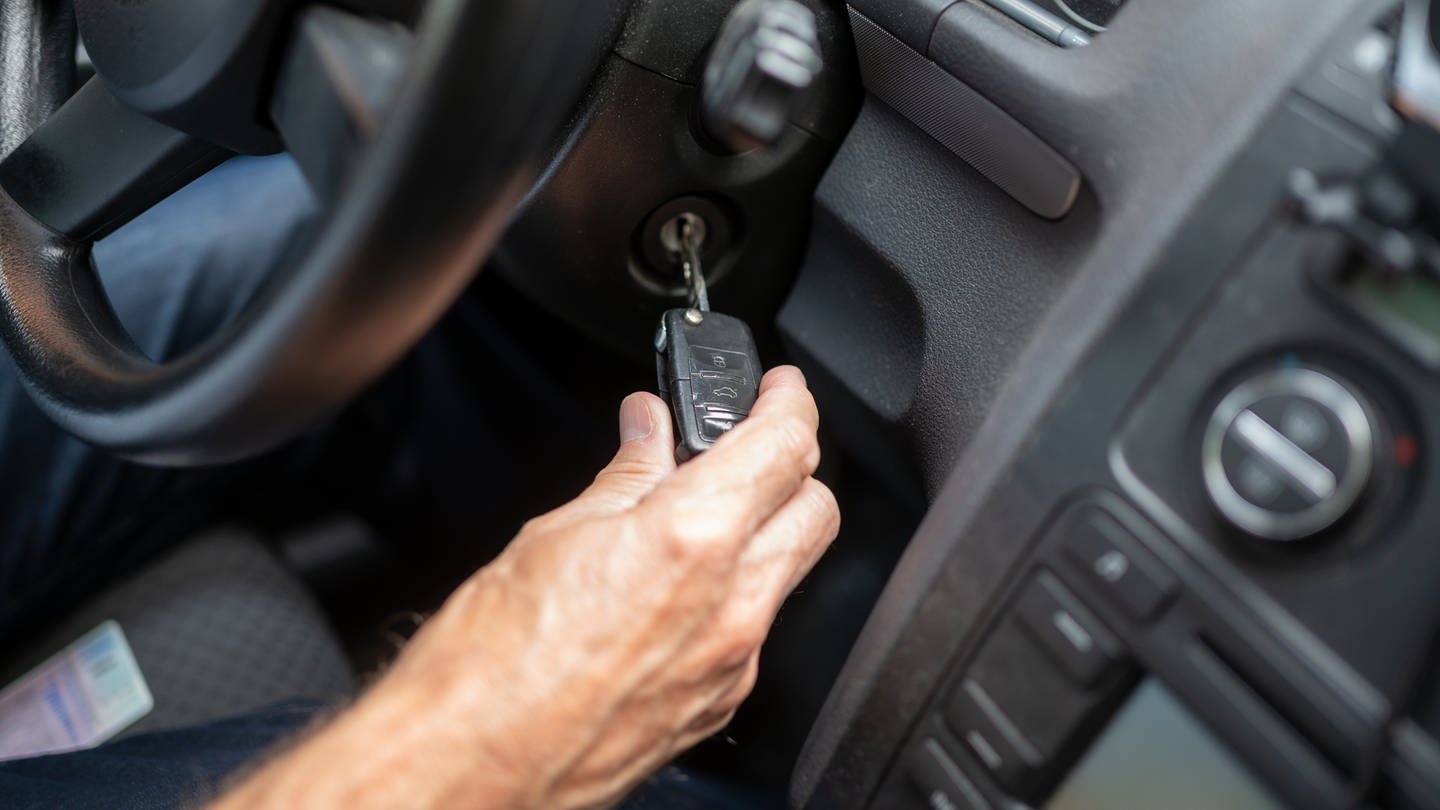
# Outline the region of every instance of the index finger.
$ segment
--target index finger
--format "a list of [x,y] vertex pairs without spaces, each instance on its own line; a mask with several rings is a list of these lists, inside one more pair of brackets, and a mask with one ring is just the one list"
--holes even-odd
[[819,421],[818,410],[801,372],[792,366],[773,368],[762,380],[758,398],[750,416],[704,454],[686,464],[654,490],[641,504],[641,512],[657,511],[659,520],[679,523],[678,529],[746,544],[759,526],[792,496],[817,468],[820,456],[817,434]]

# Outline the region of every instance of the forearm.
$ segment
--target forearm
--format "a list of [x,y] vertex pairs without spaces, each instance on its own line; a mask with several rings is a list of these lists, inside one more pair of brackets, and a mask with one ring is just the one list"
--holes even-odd
[[490,746],[477,743],[475,730],[466,725],[459,710],[447,711],[444,688],[392,678],[381,683],[365,697],[285,755],[263,766],[212,806],[214,810],[254,810],[261,808],[329,807],[362,810],[369,808],[473,808],[487,810],[520,806],[518,782],[508,765],[485,755]]
[[547,655],[552,645],[537,644],[533,603],[514,594],[519,580],[501,559],[463,585],[421,631],[382,680],[356,703],[306,740],[257,771],[213,806],[212,810],[257,810],[261,808],[467,808],[493,810],[551,806],[543,797],[555,776],[550,770],[568,758],[559,749],[578,738],[571,724],[551,715],[565,689],[552,679],[561,668]]
[[622,412],[622,446],[615,459],[578,499],[528,524],[500,558],[463,585],[411,643],[388,676],[350,710],[288,754],[265,766],[215,806],[221,810],[282,807],[365,808],[450,808],[571,810],[611,806],[676,754],[721,729],[753,686],[760,647],[782,601],[836,535],[839,517],[832,494],[811,477],[819,460],[814,404],[797,370],[785,369],[768,373],[752,416],[705,455],[676,471],[669,413],[653,395],[632,395]]

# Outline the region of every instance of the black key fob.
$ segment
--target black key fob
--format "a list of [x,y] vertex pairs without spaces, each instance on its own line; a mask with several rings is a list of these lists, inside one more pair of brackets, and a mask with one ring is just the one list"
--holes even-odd
[[676,425],[677,461],[685,461],[705,451],[747,416],[756,401],[762,369],[752,333],[744,321],[724,314],[688,309],[673,309],[664,314],[655,339],[660,394],[670,405]]

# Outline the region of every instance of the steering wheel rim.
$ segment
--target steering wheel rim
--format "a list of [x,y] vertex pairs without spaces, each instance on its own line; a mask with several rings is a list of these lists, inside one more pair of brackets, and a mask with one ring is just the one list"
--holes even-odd
[[[7,193],[0,193],[0,335],[31,398],[61,427],[92,445],[147,463],[177,466],[224,463],[274,447],[345,403],[388,369],[434,324],[474,277],[539,171],[541,159],[589,78],[597,52],[584,44],[613,22],[615,7],[592,0],[430,0],[419,25],[412,62],[382,129],[347,188],[298,262],[272,276],[240,318],[191,353],[160,364],[144,356],[122,327],[89,260],[90,244],[53,231],[28,215]],[[33,85],[1,99],[14,120],[36,120],[55,100]],[[4,25],[0,53],[35,47],[35,26]]]

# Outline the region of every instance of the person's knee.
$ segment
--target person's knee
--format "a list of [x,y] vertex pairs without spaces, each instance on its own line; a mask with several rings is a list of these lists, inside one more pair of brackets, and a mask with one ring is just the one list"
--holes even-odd
[[95,245],[94,261],[117,313],[137,344],[154,358],[169,357],[195,346],[235,317],[274,270],[297,245],[318,207],[296,164],[286,155],[234,158],[179,191]]

